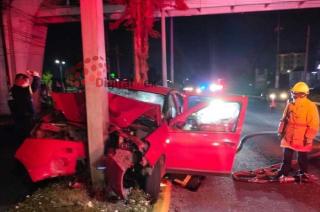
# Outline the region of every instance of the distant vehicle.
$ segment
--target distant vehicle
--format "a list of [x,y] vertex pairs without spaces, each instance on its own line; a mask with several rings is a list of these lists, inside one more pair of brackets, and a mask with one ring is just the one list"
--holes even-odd
[[[106,96],[109,100],[110,123],[109,128],[109,139],[106,143],[105,159],[102,160],[105,167],[104,173],[111,189],[122,198],[126,198],[132,182],[138,183],[153,198],[157,198],[160,190],[160,180],[167,173],[173,173],[200,174],[209,173],[230,174],[239,144],[241,131],[243,126],[248,99],[244,96],[229,95],[221,95],[217,96],[208,94],[183,93],[173,89],[156,86],[143,86],[109,87],[109,92]],[[76,174],[76,165],[79,160],[86,160],[86,129],[84,92],[80,93],[52,93],[56,111],[43,118],[33,130],[31,137],[27,138],[17,151],[15,156],[25,167],[34,182],[54,177]]]
[[277,102],[286,102],[290,97],[288,90],[280,89],[269,89],[266,94],[265,99],[266,97],[266,100],[270,102],[270,101],[275,100]]
[[221,79],[217,79],[217,80],[206,82],[196,83],[192,83],[186,84],[183,88],[184,91],[191,92],[196,92],[197,94],[201,94],[209,93],[207,94],[214,93],[220,93],[225,91],[226,90],[224,81]]

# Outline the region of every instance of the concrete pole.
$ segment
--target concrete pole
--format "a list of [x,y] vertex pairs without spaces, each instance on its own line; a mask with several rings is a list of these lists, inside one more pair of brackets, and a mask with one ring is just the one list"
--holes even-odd
[[166,29],[165,16],[165,12],[163,9],[161,12],[161,28],[162,46],[162,76],[163,86],[166,87],[167,87],[167,58],[166,51]]
[[134,82],[140,83],[139,82],[141,81],[141,77],[140,72],[141,74],[141,68],[139,56],[141,55],[141,40],[138,31],[138,29],[135,29],[133,33],[133,44],[134,50],[133,54],[134,60]]
[[307,28],[306,42],[305,53],[305,61],[304,65],[303,80],[306,81],[307,81],[307,76],[308,64],[309,54],[309,50],[310,34],[310,25],[308,25]]
[[170,78],[173,84],[174,82],[174,34],[173,27],[174,29],[173,24],[173,17],[170,17]]
[[106,79],[107,72],[104,31],[103,6],[102,0],[80,0],[81,25],[82,33],[83,54],[84,62],[85,88],[86,98],[87,123],[88,139],[88,150],[91,176],[93,187],[96,190],[102,189],[104,185],[104,180],[103,173],[97,171],[96,168],[97,162],[103,157],[104,151],[104,142],[107,138],[107,132],[109,120],[108,110],[107,87],[104,87]]
[[142,69],[141,60],[141,50],[142,44],[141,35],[142,27],[141,8],[141,4],[142,4],[141,0],[137,0],[136,3],[136,15],[137,13],[136,21],[136,25],[133,34],[133,39],[134,45],[133,43],[134,50],[133,54],[134,58],[134,82],[140,83],[141,81],[141,73]]
[[280,72],[280,66],[279,62],[280,62],[279,58],[280,48],[280,15],[278,15],[277,32],[277,42],[276,59],[276,63],[275,80],[275,88],[279,88]]

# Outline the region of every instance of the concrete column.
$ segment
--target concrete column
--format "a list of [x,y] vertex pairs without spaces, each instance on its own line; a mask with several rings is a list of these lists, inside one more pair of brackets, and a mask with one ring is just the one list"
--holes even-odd
[[3,35],[2,27],[0,27],[0,115],[9,115],[10,113],[7,103],[8,92],[8,88],[6,71],[6,67],[5,65],[6,63],[4,53],[5,55],[3,39],[2,35]]
[[104,150],[104,142],[107,138],[108,120],[108,110],[107,87],[103,87],[104,83],[101,83],[101,80],[106,80],[106,72],[107,74],[104,31],[103,12],[103,5],[102,0],[80,0],[81,25],[82,29],[82,37],[85,81],[86,103],[87,118],[88,138],[88,149],[90,165],[91,176],[94,189],[104,188],[104,178],[102,173],[96,170],[96,162],[100,160],[103,156]]
[[163,9],[161,12],[161,29],[162,47],[162,82],[164,87],[167,87],[167,59],[166,42],[166,27],[165,12]]
[[[30,0],[27,5],[26,2],[22,0],[13,0],[10,4],[8,0],[5,6],[2,15],[3,26],[5,38],[5,57],[9,70],[6,76],[9,80],[10,86],[13,86],[15,74],[20,72],[24,72],[29,69],[35,70],[41,73],[43,66],[43,61],[45,46],[47,31],[47,26],[43,25],[36,25],[34,16],[40,6],[41,0]],[[40,111],[39,94],[38,92],[34,97],[35,106],[37,111]],[[4,68],[0,67],[0,72],[4,72]]]

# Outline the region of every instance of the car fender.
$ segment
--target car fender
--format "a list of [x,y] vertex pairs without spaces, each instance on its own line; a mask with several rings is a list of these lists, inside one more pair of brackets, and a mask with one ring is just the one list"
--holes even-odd
[[75,174],[76,168],[77,160],[82,159],[86,157],[84,149],[84,143],[80,141],[68,141],[64,140],[54,139],[27,138],[17,151],[14,157],[19,160],[24,166],[28,172],[33,182],[36,182],[45,179],[60,176],[65,176]]

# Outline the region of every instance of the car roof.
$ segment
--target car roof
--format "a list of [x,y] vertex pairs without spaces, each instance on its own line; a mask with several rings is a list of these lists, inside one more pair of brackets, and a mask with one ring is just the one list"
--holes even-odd
[[170,88],[156,85],[148,84],[128,83],[130,82],[126,83],[121,82],[117,83],[113,83],[109,84],[109,87],[113,87],[121,89],[126,89],[140,91],[154,93],[163,95],[167,95],[172,89]]

